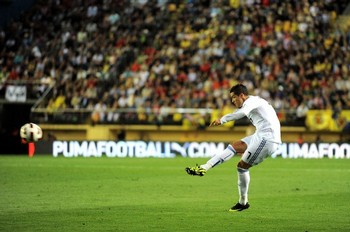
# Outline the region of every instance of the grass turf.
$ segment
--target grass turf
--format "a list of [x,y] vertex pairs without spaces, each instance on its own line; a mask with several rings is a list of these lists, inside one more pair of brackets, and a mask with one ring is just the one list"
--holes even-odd
[[265,231],[350,231],[350,160],[320,159],[268,159],[258,166],[251,169],[251,181],[249,199],[251,206],[247,211],[233,213],[226,210],[238,201],[236,165],[238,156],[211,170],[204,177],[188,176],[183,168],[199,163],[204,163],[206,159],[177,158],[173,159],[101,158],[54,158],[50,156],[37,156],[30,158],[23,156],[0,156],[0,231]]

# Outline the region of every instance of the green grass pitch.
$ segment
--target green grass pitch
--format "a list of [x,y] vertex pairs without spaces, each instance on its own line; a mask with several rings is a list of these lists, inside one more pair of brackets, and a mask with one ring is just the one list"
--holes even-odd
[[252,168],[249,200],[251,207],[246,211],[233,213],[226,210],[238,201],[236,165],[238,156],[210,171],[203,177],[189,176],[184,172],[184,167],[204,163],[206,159],[177,158],[173,159],[101,158],[54,158],[50,156],[36,156],[32,158],[18,156],[0,156],[0,231],[213,231],[294,231],[350,231],[350,160],[322,159],[268,159],[258,166]]

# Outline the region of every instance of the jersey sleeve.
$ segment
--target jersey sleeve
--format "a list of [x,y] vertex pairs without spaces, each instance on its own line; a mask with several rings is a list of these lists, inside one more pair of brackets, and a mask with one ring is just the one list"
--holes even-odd
[[227,122],[237,120],[242,118],[246,116],[244,112],[240,110],[237,110],[236,112],[229,114],[224,115],[220,120],[221,124],[223,124]]

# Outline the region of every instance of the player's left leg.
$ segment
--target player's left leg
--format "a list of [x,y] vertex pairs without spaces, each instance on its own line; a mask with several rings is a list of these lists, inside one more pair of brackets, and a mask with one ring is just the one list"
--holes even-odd
[[229,211],[241,211],[249,208],[250,206],[248,202],[248,191],[250,180],[250,176],[249,169],[251,166],[250,164],[246,163],[241,159],[237,166],[238,181],[238,185],[239,199],[238,203],[229,209]]
[[273,153],[277,148],[278,145],[267,141],[256,136],[253,136],[249,142],[249,144],[240,161],[237,166],[238,177],[238,181],[239,201],[236,205],[231,208],[230,211],[240,211],[249,208],[248,199],[248,192],[250,181],[250,177],[249,168],[262,162],[268,155]]

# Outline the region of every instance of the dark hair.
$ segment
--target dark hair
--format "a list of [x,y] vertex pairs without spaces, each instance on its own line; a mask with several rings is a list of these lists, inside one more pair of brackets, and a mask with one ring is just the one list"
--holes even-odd
[[242,93],[245,95],[248,95],[249,94],[246,86],[242,84],[238,84],[234,86],[233,86],[230,91],[230,93],[233,93],[238,96],[239,95]]

